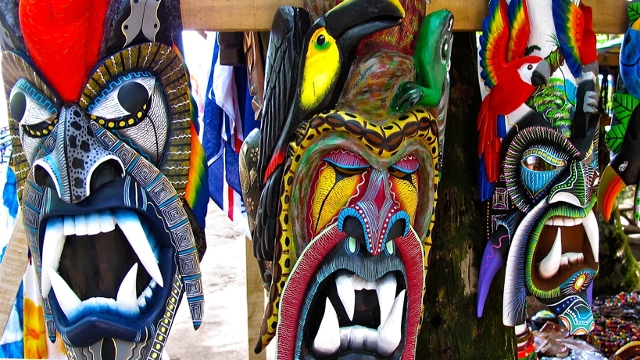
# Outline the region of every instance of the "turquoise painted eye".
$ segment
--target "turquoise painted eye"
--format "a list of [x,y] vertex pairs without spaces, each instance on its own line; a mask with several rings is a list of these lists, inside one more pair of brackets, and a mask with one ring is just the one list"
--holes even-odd
[[387,241],[385,247],[385,251],[388,255],[392,255],[394,252],[394,242],[392,241]]
[[358,251],[359,247],[359,245],[356,239],[352,237],[349,237],[347,241],[347,253],[350,255],[354,254]]

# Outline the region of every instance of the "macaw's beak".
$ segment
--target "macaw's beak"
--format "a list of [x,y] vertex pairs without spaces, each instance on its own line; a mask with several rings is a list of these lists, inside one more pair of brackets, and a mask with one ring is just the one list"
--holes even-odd
[[612,209],[617,196],[627,185],[612,167],[609,164],[601,176],[600,185],[598,191],[598,201],[599,211],[607,221],[610,219]]
[[532,75],[531,81],[533,85],[538,86],[547,84],[551,74],[551,70],[549,65],[546,60],[542,60],[536,67]]
[[325,26],[328,33],[338,41],[339,46],[345,53],[356,46],[363,38],[378,31],[394,26],[399,25],[399,21],[404,17],[405,12],[399,0],[347,0],[330,10],[324,17]]

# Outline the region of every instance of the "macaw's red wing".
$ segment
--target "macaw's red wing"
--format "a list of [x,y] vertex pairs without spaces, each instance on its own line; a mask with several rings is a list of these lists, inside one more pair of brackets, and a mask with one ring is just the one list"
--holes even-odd
[[522,57],[525,53],[530,33],[530,23],[529,21],[526,0],[512,0],[509,5],[508,11],[509,15],[510,32],[509,41],[507,61],[511,62]]
[[574,4],[571,0],[558,0],[553,2],[552,10],[555,27],[559,45],[566,62],[573,76],[577,78],[582,74],[582,68],[583,64],[580,57],[580,48],[582,44],[584,28],[584,17],[582,12],[579,7]]
[[498,83],[498,78],[500,70],[507,63],[507,46],[509,36],[507,14],[507,6],[505,0],[490,1],[488,15],[483,22],[483,33],[480,39],[480,58],[482,71],[481,76],[487,87],[492,88]]
[[492,183],[498,180],[500,173],[500,153],[501,143],[497,133],[497,119],[491,110],[491,101],[493,93],[491,93],[483,100],[477,122],[477,128],[479,132],[478,155],[480,157],[484,156],[485,170],[488,181]]
[[110,1],[102,0],[96,1],[74,0],[21,0],[19,6],[19,16],[25,42],[37,67],[52,84],[54,88],[66,102],[73,102],[77,101],[90,72],[99,59],[99,52],[103,41],[104,23],[108,6]]

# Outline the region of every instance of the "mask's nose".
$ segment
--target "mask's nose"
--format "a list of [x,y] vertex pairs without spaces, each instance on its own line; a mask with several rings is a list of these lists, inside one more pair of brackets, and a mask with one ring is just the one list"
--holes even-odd
[[36,160],[34,164],[34,175],[36,183],[40,186],[47,186],[55,188],[60,198],[69,203],[78,203],[87,197],[98,188],[124,175],[124,167],[119,158],[109,151],[103,148],[91,128],[89,119],[85,112],[76,104],[67,104],[61,108],[55,133],[55,144],[52,152]]

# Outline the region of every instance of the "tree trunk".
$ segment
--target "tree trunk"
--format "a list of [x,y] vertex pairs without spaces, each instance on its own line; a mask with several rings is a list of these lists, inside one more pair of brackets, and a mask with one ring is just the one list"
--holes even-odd
[[425,300],[425,315],[418,341],[416,359],[514,359],[516,355],[514,329],[502,325],[502,282],[504,271],[499,272],[490,291],[483,318],[476,318],[476,306],[478,270],[485,244],[483,206],[479,199],[477,184],[478,165],[476,119],[481,101],[478,83],[476,42],[474,33],[455,33],[452,56],[450,105],[446,127],[444,160],[439,188],[433,242],[430,258]]

